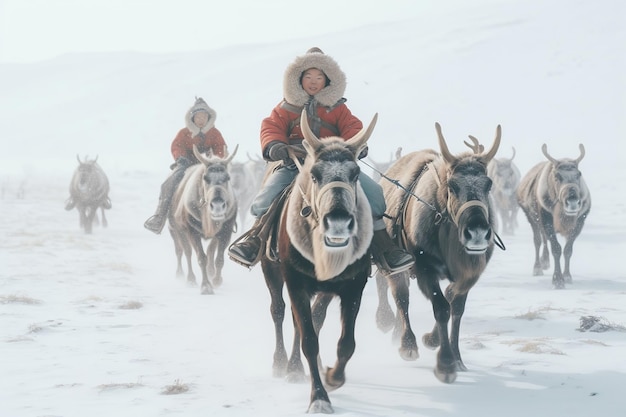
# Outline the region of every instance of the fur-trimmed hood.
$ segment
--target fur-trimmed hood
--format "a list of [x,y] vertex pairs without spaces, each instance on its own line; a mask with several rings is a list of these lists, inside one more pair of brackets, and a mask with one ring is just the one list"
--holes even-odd
[[[205,133],[215,126],[215,122],[217,114],[215,110],[213,109],[201,98],[196,98],[195,104],[189,109],[185,116],[185,124],[192,134],[192,138],[196,136],[200,133]],[[192,119],[193,115],[200,111],[204,111],[209,114],[209,118],[207,124],[201,129],[193,123]]]
[[304,106],[309,99],[309,95],[303,89],[300,81],[302,73],[308,69],[312,68],[316,68],[324,72],[331,83],[315,95],[317,102],[324,106],[332,107],[343,97],[346,87],[346,76],[337,63],[333,58],[325,54],[318,48],[315,47],[308,50],[306,54],[296,57],[295,61],[287,67],[284,74],[283,87],[284,99],[290,104],[300,107]]

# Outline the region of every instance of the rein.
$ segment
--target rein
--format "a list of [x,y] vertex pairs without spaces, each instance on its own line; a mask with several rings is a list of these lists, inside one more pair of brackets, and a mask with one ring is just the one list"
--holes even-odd
[[411,189],[408,189],[405,187],[397,180],[389,177],[377,169],[361,159],[359,161],[372,169],[382,177],[404,191],[407,196],[412,196],[418,201],[425,205],[435,212],[435,223],[439,224],[443,218],[443,214],[437,210],[437,208],[432,204],[420,198],[420,197],[413,193],[412,188],[413,190],[424,171],[428,169],[428,165],[425,165],[423,170],[411,184]]
[[[420,173],[411,183],[411,189],[406,188],[397,180],[389,177],[361,159],[360,162],[371,168],[382,177],[404,191],[406,196],[399,211],[405,211],[409,197],[413,197],[418,201],[425,205],[435,212],[435,225],[440,224],[443,219],[443,213],[439,212],[434,205],[423,200],[413,192],[419,180],[424,172],[431,166],[435,173],[435,178],[439,186],[441,186],[435,167],[430,163],[426,164]],[[484,213],[486,218],[488,218],[488,207],[480,201],[476,200],[472,200],[464,203],[451,218],[451,219],[458,229],[458,222],[461,215],[468,208],[476,206],[481,208]],[[494,244],[502,250],[507,250],[501,238],[494,230]],[[396,221],[396,226],[403,231],[403,226]],[[446,209],[452,216],[452,211],[448,205]],[[450,199],[447,201],[449,206]]]

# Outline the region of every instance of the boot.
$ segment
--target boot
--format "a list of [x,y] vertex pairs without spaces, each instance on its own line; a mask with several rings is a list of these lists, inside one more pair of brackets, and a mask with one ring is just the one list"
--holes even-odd
[[372,242],[372,252],[374,260],[380,269],[390,274],[404,271],[414,266],[415,260],[412,255],[396,245],[395,243],[390,237],[385,229],[380,230],[375,230]]
[[230,246],[228,250],[228,254],[231,259],[247,267],[251,267],[256,264],[259,258],[259,254],[262,244],[261,239],[256,235],[256,231],[259,229],[260,223],[259,219],[257,219],[252,228]]
[[144,226],[146,229],[151,231],[156,234],[160,234],[166,222],[169,209],[171,203],[171,199],[161,197],[160,195],[158,205],[155,214],[150,217],[145,221]]
[[157,208],[156,213],[146,220],[144,224],[144,227],[156,234],[160,234],[166,222],[172,199],[174,193],[183,178],[186,167],[181,164],[179,164],[161,186],[161,191]]

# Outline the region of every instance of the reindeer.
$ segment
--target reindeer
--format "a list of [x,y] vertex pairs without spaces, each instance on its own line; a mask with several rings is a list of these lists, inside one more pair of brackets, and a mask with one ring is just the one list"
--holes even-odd
[[491,195],[494,206],[501,222],[503,234],[513,235],[515,229],[518,225],[517,220],[517,213],[519,209],[516,194],[517,188],[520,182],[521,175],[519,170],[513,161],[516,153],[512,146],[513,154],[511,158],[494,158],[488,166],[488,174],[493,182],[493,187]]
[[230,171],[231,179],[231,183],[237,199],[238,207],[238,214],[239,224],[243,227],[249,214],[250,207],[254,198],[260,187],[264,175],[267,162],[260,158],[252,158],[248,153],[248,160],[244,162],[232,161]]
[[[533,275],[538,276],[543,274],[543,270],[549,268],[549,259],[547,243],[549,240],[554,263],[554,270],[552,280],[553,286],[558,289],[563,289],[566,283],[571,283],[570,262],[573,250],[573,243],[580,233],[591,208],[591,198],[590,193],[578,165],[585,155],[585,147],[579,143],[580,155],[577,159],[556,159],[549,155],[545,142],[542,146],[542,151],[547,160],[537,164],[523,177],[517,191],[517,201],[524,212],[532,228],[535,251],[535,260],[533,268]],[[556,234],[564,235],[566,242],[563,251],[565,269],[561,270],[560,259],[562,250]]]
[[93,230],[93,223],[98,221],[97,216],[97,209],[101,208],[102,222],[103,227],[107,227],[108,225],[104,210],[112,207],[108,194],[110,190],[109,182],[108,178],[103,170],[97,162],[98,157],[91,160],[86,157],[82,162],[78,154],[76,156],[79,165],[75,170],[72,177],[69,188],[70,196],[66,202],[65,209],[69,211],[76,207],[79,213],[79,226],[84,229],[85,234],[91,234]]
[[[195,251],[202,273],[201,294],[214,294],[213,287],[221,285],[225,250],[231,239],[237,216],[237,202],[230,182],[229,165],[237,152],[238,144],[233,153],[223,159],[210,153],[206,156],[200,153],[194,144],[193,151],[200,163],[188,168],[174,194],[168,219],[170,233],[174,241],[177,260],[177,276],[183,276],[181,261],[182,253],[186,255],[188,272],[187,281],[192,284],[196,284],[196,279],[191,266],[191,257],[192,247]],[[209,242],[205,253],[202,243],[203,238]]]
[[[386,279],[397,307],[396,332],[400,341],[400,356],[406,360],[416,360],[419,356],[416,340],[409,321],[409,277],[415,275],[420,290],[431,302],[436,323],[432,331],[424,335],[422,341],[428,348],[439,349],[434,373],[441,382],[450,383],[456,381],[457,371],[468,370],[462,360],[459,348],[460,326],[468,293],[483,273],[493,253],[495,241],[493,228],[495,217],[489,197],[492,182],[487,173],[487,166],[497,152],[501,138],[501,127],[497,125],[495,141],[486,154],[483,147],[476,142],[473,152],[466,152],[455,156],[449,150],[440,126],[435,123],[441,154],[433,150],[424,150],[407,154],[394,163],[387,172],[387,176],[398,182],[382,182],[388,213],[392,213],[392,219],[387,220],[388,229],[417,259],[412,271],[401,272]],[[382,329],[379,313],[385,303],[390,312],[385,292],[379,291],[378,324]],[[450,283],[444,293],[438,282],[446,278]]]
[[[271,298],[271,311],[275,329],[274,376],[284,375],[295,380],[305,376],[300,355],[300,345],[309,365],[311,392],[308,413],[333,413],[327,390],[339,388],[345,383],[345,368],[356,347],[354,331],[363,291],[371,270],[369,248],[373,235],[373,223],[370,206],[358,180],[360,170],[356,160],[372,132],[376,121],[376,116],[369,127],[348,140],[334,137],[318,139],[309,127],[306,114],[303,110],[301,121],[304,138],[303,144],[308,154],[302,166],[298,164],[299,172],[279,214],[280,220],[275,233],[278,251],[277,258],[271,256],[268,249],[260,260]],[[318,360],[319,346],[317,327],[312,313],[311,300],[316,294],[324,296],[331,294],[340,297],[342,331],[337,346],[337,359],[335,365],[325,371],[323,384]],[[294,343],[291,356],[288,360],[284,345],[282,327],[285,311],[283,284],[287,287],[295,322]]]

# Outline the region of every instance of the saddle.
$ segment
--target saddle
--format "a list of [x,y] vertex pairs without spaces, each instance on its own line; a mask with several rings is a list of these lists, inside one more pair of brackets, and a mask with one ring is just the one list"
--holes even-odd
[[252,227],[249,231],[238,238],[233,244],[235,244],[251,236],[255,236],[259,238],[261,245],[257,257],[251,265],[258,263],[264,254],[271,261],[278,262],[278,247],[277,240],[278,226],[280,219],[280,214],[284,205],[292,190],[294,182],[291,182],[272,203],[265,214],[262,215],[256,225]]

